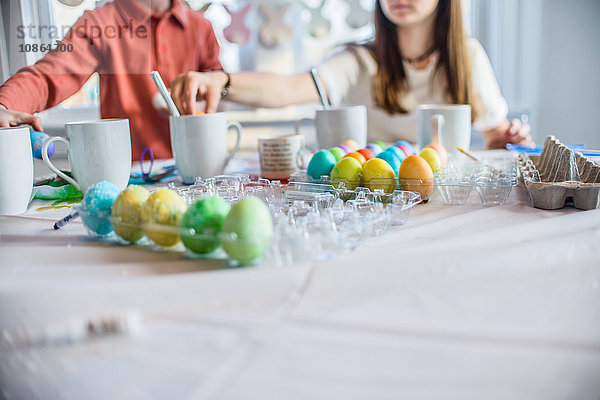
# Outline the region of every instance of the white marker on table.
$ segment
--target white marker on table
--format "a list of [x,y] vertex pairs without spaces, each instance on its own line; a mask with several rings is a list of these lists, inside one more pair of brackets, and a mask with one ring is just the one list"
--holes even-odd
[[326,110],[330,108],[330,104],[325,94],[325,92],[322,86],[319,78],[316,71],[316,67],[315,69],[314,67],[310,69],[310,74],[318,93],[322,104],[324,109]]
[[156,86],[166,103],[171,115],[176,117],[180,117],[180,114],[171,97],[158,71],[152,71],[151,76]]
[[121,313],[109,314],[88,318],[73,317],[63,321],[54,321],[41,327],[21,327],[13,330],[5,329],[0,333],[0,347],[45,346],[51,346],[70,345],[90,340],[121,335],[138,337],[142,330],[142,319],[140,313],[136,311],[127,311]]

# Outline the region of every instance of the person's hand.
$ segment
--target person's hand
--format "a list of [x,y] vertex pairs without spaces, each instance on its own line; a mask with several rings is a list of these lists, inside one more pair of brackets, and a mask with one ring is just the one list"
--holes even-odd
[[507,121],[500,127],[492,131],[484,133],[484,136],[486,140],[488,149],[504,149],[507,143],[516,144],[522,146],[534,147],[535,145],[530,135],[531,126],[527,123],[523,123],[518,119],[514,119],[509,123]]
[[27,113],[14,111],[6,109],[6,107],[0,104],[0,127],[11,127],[18,126],[23,124],[27,124],[32,126],[36,131],[43,131],[41,123],[41,118]]
[[217,107],[221,98],[221,92],[227,81],[227,75],[222,71],[215,71],[202,73],[191,71],[190,72],[180,75],[171,83],[171,95],[177,107],[181,114],[194,114],[196,111],[196,103],[197,99],[204,99],[206,102],[205,113],[213,113],[217,111]]

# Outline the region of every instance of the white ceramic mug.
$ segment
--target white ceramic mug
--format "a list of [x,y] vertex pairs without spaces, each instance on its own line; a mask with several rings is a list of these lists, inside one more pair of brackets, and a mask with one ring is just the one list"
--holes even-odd
[[[170,117],[170,123],[171,145],[177,169],[183,183],[188,184],[194,183],[196,177],[207,178],[222,174],[226,166],[239,147],[242,129],[240,124],[235,121],[228,122],[225,113],[212,113],[200,115],[186,115],[178,117]],[[230,128],[235,128],[237,138],[234,147],[228,154],[227,149],[227,135]]]
[[15,215],[24,213],[27,209],[32,192],[33,184],[33,161],[29,127],[15,127],[11,128],[0,128],[0,215]]
[[458,147],[464,150],[469,150],[471,138],[471,109],[470,105],[431,104],[417,106],[416,114],[417,124],[417,144],[420,149],[433,142],[439,143],[450,153],[456,154]]
[[[121,190],[125,189],[129,180],[132,161],[129,123],[128,119],[106,119],[102,120],[69,123],[65,124],[66,138],[60,137],[52,137],[47,139],[42,146],[42,157],[46,165],[55,173],[73,185],[83,193],[93,184],[102,181],[108,181],[113,183]],[[55,141],[60,141],[66,144],[69,163],[74,179],[66,175],[53,165],[47,156],[48,146]]]
[[278,180],[287,179],[295,172],[299,171],[302,167],[302,153],[304,149],[305,140],[303,135],[296,134],[265,138],[260,138],[258,143],[261,172],[261,177],[273,180]]
[[316,111],[314,120],[304,118],[296,122],[296,133],[299,134],[299,128],[301,123],[306,120],[315,122],[317,140],[319,148],[326,149],[339,145],[347,140],[353,140],[362,148],[366,146],[367,142],[367,110],[365,105],[354,105],[352,106],[345,106],[333,107],[329,109],[320,109]]

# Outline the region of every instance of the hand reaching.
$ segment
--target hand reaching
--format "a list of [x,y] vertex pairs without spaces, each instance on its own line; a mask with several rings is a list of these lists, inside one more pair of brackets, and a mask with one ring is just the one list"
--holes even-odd
[[194,114],[196,111],[196,103],[197,99],[204,99],[206,102],[206,107],[204,111],[207,113],[213,113],[217,111],[217,107],[221,98],[221,92],[227,80],[227,76],[223,71],[199,72],[190,71],[190,72],[180,75],[171,83],[171,95],[175,103],[181,114]]
[[504,149],[507,143],[516,144],[523,146],[534,147],[535,145],[530,135],[531,128],[529,124],[521,122],[519,119],[513,119],[509,124],[508,121],[500,127],[492,131],[486,132],[484,136],[486,140],[488,149]]
[[2,105],[0,105],[0,127],[13,127],[18,126],[23,124],[27,124],[32,126],[34,130],[39,131],[43,131],[41,123],[41,118],[27,113],[9,110],[8,110]]

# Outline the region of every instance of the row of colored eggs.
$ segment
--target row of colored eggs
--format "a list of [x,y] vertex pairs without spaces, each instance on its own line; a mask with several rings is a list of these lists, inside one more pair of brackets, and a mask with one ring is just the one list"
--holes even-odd
[[[268,207],[258,198],[250,196],[243,199],[231,206],[219,196],[208,196],[198,199],[188,207],[182,197],[175,191],[164,188],[151,193],[142,186],[130,185],[121,193],[113,183],[104,181],[91,186],[86,192],[81,204],[81,215],[84,225],[91,231],[99,235],[106,235],[114,231],[122,239],[133,244],[145,236],[159,246],[172,247],[181,241],[186,248],[195,253],[202,254],[210,253],[221,246],[230,257],[242,262],[249,262],[263,254],[270,244],[272,233],[272,221]],[[222,232],[228,238],[232,240],[222,240]]]
[[414,149],[410,143],[400,141],[391,146],[384,149],[380,143],[369,143],[366,148],[342,154],[340,159],[335,156],[341,154],[337,149],[345,150],[347,143],[328,150],[321,150],[314,155],[309,164],[307,174],[316,180],[326,177],[337,186],[342,181],[350,191],[362,184],[372,190],[381,189],[388,193],[395,189],[396,177],[402,189],[420,192],[423,199],[427,200],[432,189],[433,173],[442,168],[447,159],[447,152],[440,144],[431,144],[425,147],[419,155],[414,154]]

